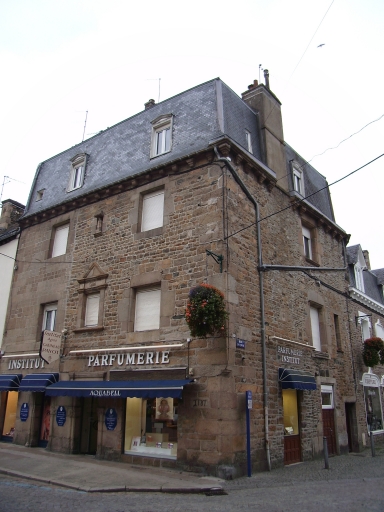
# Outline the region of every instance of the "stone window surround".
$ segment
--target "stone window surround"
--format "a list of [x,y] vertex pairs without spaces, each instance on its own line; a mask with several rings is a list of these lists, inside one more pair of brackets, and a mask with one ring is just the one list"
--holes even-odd
[[[100,331],[104,329],[103,321],[104,319],[105,291],[107,287],[107,282],[108,274],[104,272],[97,263],[93,263],[83,278],[78,279],[79,287],[78,291],[79,297],[79,301],[77,311],[77,320],[76,327],[72,332],[79,332]],[[85,316],[87,299],[87,295],[93,295],[97,293],[100,293],[98,320],[98,324],[94,326],[85,326]]]
[[51,233],[48,250],[48,254],[47,259],[52,258],[52,254],[55,240],[56,232],[57,229],[67,224],[69,227],[67,242],[67,249],[65,253],[61,255],[55,256],[55,259],[65,257],[68,252],[68,247],[70,240],[72,236],[72,232],[70,220],[66,214],[61,218],[59,217],[55,219],[55,223],[51,225]]
[[[171,319],[174,314],[175,300],[175,293],[168,290],[168,281],[162,279],[162,275],[161,271],[154,271],[143,274],[132,276],[129,289],[127,292],[127,314],[124,320],[125,313],[124,310],[120,315],[120,319],[123,320],[122,325],[122,329],[127,331],[127,341],[134,344],[142,342],[150,342],[159,341],[160,329],[171,325]],[[135,305],[136,290],[146,288],[154,287],[159,286],[161,291],[160,308],[160,316],[159,329],[134,332],[135,309]]]
[[[151,122],[152,126],[151,139],[151,144],[150,157],[151,159],[166,154],[172,150],[173,142],[173,114],[164,114],[159,116]],[[170,129],[170,145],[169,149],[161,153],[157,153],[156,150],[157,134],[161,131],[168,128]]]
[[37,322],[36,327],[36,341],[40,347],[41,336],[45,313],[45,307],[52,305],[56,305],[55,331],[60,332],[64,321],[64,316],[65,308],[63,303],[56,293],[49,292],[39,296],[36,313]]
[[[146,238],[150,238],[162,235],[165,227],[169,224],[169,215],[174,212],[174,207],[168,178],[162,178],[154,183],[149,183],[132,192],[132,200],[134,206],[129,215],[130,216],[129,220],[132,226],[132,231],[134,235],[134,241]],[[148,193],[156,191],[158,189],[164,189],[164,201],[163,226],[150,230],[142,232],[141,229],[141,225],[143,201],[143,197]]]

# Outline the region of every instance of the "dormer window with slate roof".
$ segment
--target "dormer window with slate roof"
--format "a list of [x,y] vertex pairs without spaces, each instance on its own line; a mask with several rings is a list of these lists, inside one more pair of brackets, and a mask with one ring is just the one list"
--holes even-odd
[[355,283],[356,289],[364,293],[365,291],[363,272],[363,271],[366,267],[365,259],[361,250],[360,251],[359,249],[358,258],[354,266]]
[[83,186],[85,172],[86,160],[86,154],[82,153],[77,155],[71,159],[72,167],[70,175],[70,178],[67,191],[75,190]]
[[159,117],[152,121],[152,127],[151,150],[151,158],[153,158],[171,151],[172,143],[173,114],[167,114]]
[[302,170],[296,165],[294,165],[293,168],[293,182],[294,190],[298,193],[303,196],[305,195],[304,188],[304,178]]

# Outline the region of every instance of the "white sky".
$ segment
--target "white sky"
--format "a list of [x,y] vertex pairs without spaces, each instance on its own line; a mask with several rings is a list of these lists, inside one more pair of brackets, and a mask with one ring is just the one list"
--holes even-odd
[[[11,198],[25,204],[38,163],[80,142],[82,138],[86,109],[88,113],[86,137],[141,111],[149,97],[158,100],[158,78],[161,78],[161,100],[218,76],[239,95],[259,76],[259,64],[269,69],[271,89],[282,103],[285,140],[308,161],[384,114],[383,71],[384,39],[382,32],[384,20],[384,2],[380,0],[253,0],[198,0],[183,2],[171,0],[136,2],[125,0],[0,0],[0,61],[2,72],[0,91],[1,186],[6,176],[2,199]],[[372,268],[384,268],[384,246],[381,236],[381,221],[384,156],[376,162],[331,188],[336,222],[352,236],[350,244],[360,243],[370,254]],[[384,117],[336,148],[310,161],[331,183],[384,153]],[[305,50],[329,7],[329,11],[304,55]]]

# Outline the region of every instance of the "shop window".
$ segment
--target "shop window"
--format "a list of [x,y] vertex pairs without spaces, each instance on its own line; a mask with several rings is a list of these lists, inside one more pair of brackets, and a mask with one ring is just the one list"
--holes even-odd
[[18,397],[18,392],[14,391],[7,392],[7,399],[6,406],[5,415],[2,434],[2,438],[8,441],[12,441],[15,433],[16,420]]
[[297,395],[297,391],[293,389],[282,389],[283,405],[284,432],[284,435],[299,435],[299,419],[298,414]]
[[69,224],[66,224],[59,226],[54,229],[53,240],[52,252],[51,257],[56,257],[62,255],[66,253],[68,236],[69,232]]
[[136,331],[143,331],[159,329],[160,325],[160,313],[161,291],[160,287],[151,288],[137,289],[136,294],[134,330]]
[[176,459],[177,449],[178,399],[166,397],[152,398],[154,399],[127,398],[126,403],[125,433],[124,450],[126,454],[138,454],[161,458]]
[[380,395],[380,387],[376,387],[364,386],[364,393],[366,412],[366,416],[368,432],[372,432],[379,431],[383,430],[383,426],[382,409]]
[[142,195],[142,206],[141,229],[142,232],[148,231],[153,229],[158,228],[163,226],[164,208],[164,190],[158,190]]

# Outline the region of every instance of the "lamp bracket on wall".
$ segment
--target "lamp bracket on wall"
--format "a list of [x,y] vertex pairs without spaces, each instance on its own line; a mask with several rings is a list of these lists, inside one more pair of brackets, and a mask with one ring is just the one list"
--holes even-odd
[[215,262],[219,264],[220,269],[220,273],[222,273],[222,267],[223,259],[224,259],[222,255],[218,255],[212,252],[213,251],[206,250],[206,254],[212,257],[215,261]]

